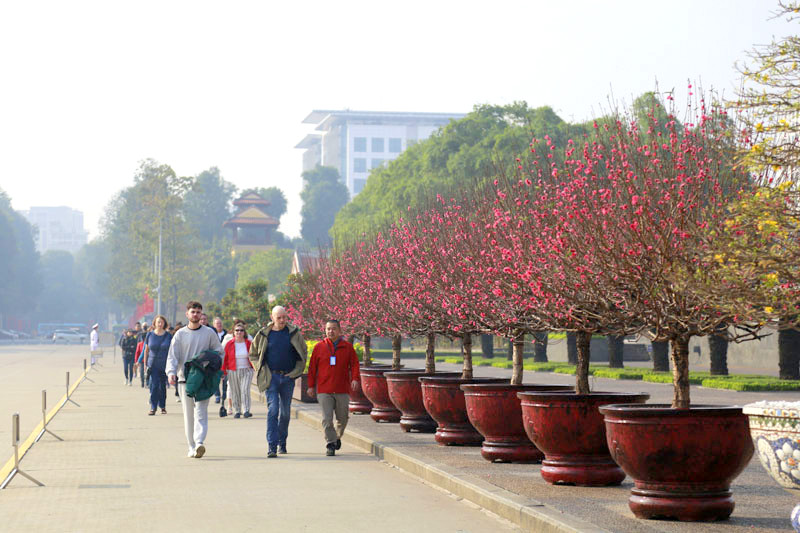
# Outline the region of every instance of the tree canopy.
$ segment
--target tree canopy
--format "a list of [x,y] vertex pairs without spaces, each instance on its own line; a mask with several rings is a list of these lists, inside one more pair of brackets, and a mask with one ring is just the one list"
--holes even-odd
[[338,171],[332,167],[318,166],[314,169],[303,172],[304,186],[301,192],[301,197],[303,204],[301,211],[301,236],[309,244],[327,246],[330,242],[329,230],[332,226],[337,212],[348,202],[349,194],[346,187],[341,181]]
[[516,165],[516,157],[528,150],[532,137],[550,136],[557,146],[563,146],[570,131],[584,132],[586,125],[570,126],[549,107],[531,108],[524,102],[515,102],[505,106],[479,105],[463,119],[451,122],[427,139],[410,147],[387,165],[373,170],[363,191],[359,194],[337,214],[331,233],[337,245],[346,243],[364,232],[369,232],[392,222],[403,215],[409,207],[420,205],[432,196],[497,173],[499,166],[509,170]]

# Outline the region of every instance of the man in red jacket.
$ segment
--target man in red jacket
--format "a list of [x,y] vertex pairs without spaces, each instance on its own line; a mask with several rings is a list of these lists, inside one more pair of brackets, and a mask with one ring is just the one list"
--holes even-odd
[[[308,373],[308,395],[317,397],[323,413],[322,424],[326,441],[326,456],[333,456],[341,446],[341,437],[347,425],[349,413],[349,392],[357,386],[360,380],[359,361],[352,345],[342,338],[339,320],[327,320],[325,327],[326,338],[315,345],[310,359]],[[333,427],[333,416],[335,412],[336,418],[336,428]]]

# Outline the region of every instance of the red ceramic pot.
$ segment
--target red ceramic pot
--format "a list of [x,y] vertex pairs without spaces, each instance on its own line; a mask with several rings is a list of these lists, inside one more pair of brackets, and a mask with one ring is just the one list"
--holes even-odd
[[[379,367],[371,366],[360,369],[362,385],[362,390],[364,394],[373,406],[370,412],[370,416],[377,422],[399,422],[402,414],[394,405],[389,396],[387,384],[384,374],[392,370],[391,367]],[[420,369],[407,371],[421,373],[425,371]]]
[[[364,395],[361,384],[359,383],[356,388],[351,390],[349,403],[348,405],[350,414],[369,414],[373,406],[369,399]],[[372,368],[391,368],[391,365],[377,364],[373,364],[369,366],[362,366],[361,370]]]
[[464,395],[459,385],[478,383],[504,383],[509,381],[505,378],[480,378],[464,379],[459,376],[455,377],[440,375],[425,375],[418,378],[422,387],[422,396],[425,409],[428,413],[438,424],[434,439],[441,445],[480,445],[485,438],[469,423]]
[[675,518],[682,521],[707,521],[727,519],[735,508],[729,486],[747,465],[754,451],[747,416],[743,414],[741,407],[725,406],[692,406],[688,409],[673,409],[668,405],[609,405],[599,408],[605,417],[608,446],[614,459],[635,482],[628,506],[638,518]]
[[[421,376],[419,372],[406,371],[392,371],[385,374],[390,399],[396,408],[401,411],[400,426],[405,432],[412,431],[431,433],[436,431],[437,426],[436,422],[426,411],[422,396],[421,382],[417,379]],[[432,374],[439,376],[459,377],[461,373],[452,372]]]
[[600,406],[615,403],[643,403],[649,398],[649,394],[614,393],[594,392],[587,394],[576,394],[572,392],[533,392],[519,392],[522,411],[522,419],[527,435],[545,455],[540,473],[544,480],[553,484],[567,484],[585,486],[597,486],[618,485],[625,479],[625,473],[612,459],[606,441],[604,417],[598,410]]
[[464,391],[468,417],[470,422],[485,438],[481,450],[482,456],[489,461],[508,462],[536,462],[542,459],[543,455],[528,438],[523,427],[520,403],[517,393],[522,391],[545,390],[569,390],[574,387],[567,385],[512,385],[507,382],[497,384],[464,384],[459,387]]

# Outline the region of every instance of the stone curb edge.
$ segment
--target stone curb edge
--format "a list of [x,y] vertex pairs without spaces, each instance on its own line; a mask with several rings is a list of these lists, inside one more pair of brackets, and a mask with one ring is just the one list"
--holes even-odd
[[[587,522],[557,510],[538,501],[520,496],[468,474],[450,472],[444,464],[427,463],[371,439],[352,429],[346,429],[343,437],[343,441],[377,457],[429,483],[467,500],[512,522],[524,530],[551,533],[608,533],[607,531]],[[320,415],[308,409],[301,409],[292,406],[292,416],[317,429],[322,430]]]

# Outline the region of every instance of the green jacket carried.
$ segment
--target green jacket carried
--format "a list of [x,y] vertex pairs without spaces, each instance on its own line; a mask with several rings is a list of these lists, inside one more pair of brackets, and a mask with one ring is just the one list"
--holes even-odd
[[216,393],[223,373],[221,369],[222,363],[222,358],[219,352],[211,350],[206,350],[193,357],[184,364],[184,374],[186,377],[186,395],[198,401],[206,400]]
[[[249,353],[249,357],[255,369],[257,378],[257,384],[260,391],[265,392],[270,385],[272,373],[267,364],[267,356],[268,336],[273,323],[271,322],[264,327],[261,328],[255,336],[252,342]],[[290,344],[295,348],[300,357],[291,372],[286,375],[293,379],[299,377],[305,370],[307,355],[307,346],[298,327],[289,323]]]

